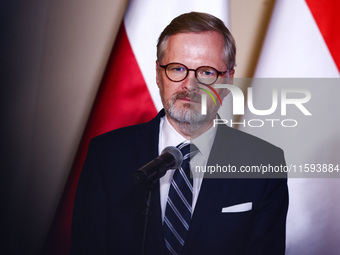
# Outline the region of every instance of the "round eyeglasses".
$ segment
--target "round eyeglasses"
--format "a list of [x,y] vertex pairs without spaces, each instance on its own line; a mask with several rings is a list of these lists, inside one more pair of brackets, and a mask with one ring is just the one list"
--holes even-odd
[[219,75],[223,75],[229,70],[222,72],[221,72],[212,67],[208,66],[203,66],[199,67],[196,69],[190,69],[184,65],[180,63],[170,63],[166,65],[158,65],[161,67],[165,69],[165,73],[168,79],[174,82],[178,82],[183,81],[188,75],[190,70],[195,72],[195,76],[198,81],[199,82],[206,85],[210,85],[214,83],[215,83],[219,76]]

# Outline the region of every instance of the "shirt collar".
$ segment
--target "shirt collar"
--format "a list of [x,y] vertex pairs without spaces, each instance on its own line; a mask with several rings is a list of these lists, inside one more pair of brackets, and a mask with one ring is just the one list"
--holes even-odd
[[175,130],[175,128],[171,125],[166,116],[161,119],[160,136],[160,140],[161,142],[159,148],[160,153],[165,147],[170,146],[176,146],[183,142],[190,142],[196,145],[205,159],[208,160],[210,153],[217,131],[217,127],[212,126],[212,127],[200,136],[190,141],[188,140]]

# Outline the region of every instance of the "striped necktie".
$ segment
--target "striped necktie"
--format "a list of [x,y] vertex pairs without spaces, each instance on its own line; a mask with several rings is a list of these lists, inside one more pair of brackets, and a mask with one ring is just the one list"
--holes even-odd
[[165,242],[166,246],[171,254],[180,254],[184,244],[186,236],[188,231],[192,213],[192,203],[193,189],[192,180],[190,177],[190,166],[189,161],[191,157],[195,155],[198,151],[197,147],[195,145],[188,143],[182,143],[177,146],[181,151],[183,155],[183,163],[179,168],[175,170],[169,191],[169,193],[166,207],[164,221],[163,225]]

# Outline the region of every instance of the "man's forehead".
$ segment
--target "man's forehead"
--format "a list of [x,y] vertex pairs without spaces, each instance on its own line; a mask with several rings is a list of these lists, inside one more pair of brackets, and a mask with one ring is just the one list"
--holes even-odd
[[171,40],[173,40],[175,38],[183,37],[190,39],[190,38],[195,39],[199,37],[203,37],[210,38],[218,39],[222,41],[223,41],[223,36],[219,32],[211,30],[211,31],[190,32],[180,32],[173,35],[171,35],[168,37],[168,41]]
[[209,47],[213,50],[217,50],[224,49],[224,43],[223,36],[219,33],[215,31],[206,31],[202,32],[196,32],[198,33],[191,32],[179,33],[169,36],[166,48],[165,47],[165,52],[173,50],[180,51],[187,47],[187,50],[190,50],[192,48],[205,48]]
[[178,62],[190,65],[194,66],[209,65],[214,67],[218,69],[226,69],[223,61],[224,51],[225,47],[223,38],[221,34],[215,31],[204,31],[206,32],[192,33],[194,32],[184,33],[180,33],[172,35],[168,38],[168,42],[164,52],[164,56],[163,60],[167,63],[174,62]]

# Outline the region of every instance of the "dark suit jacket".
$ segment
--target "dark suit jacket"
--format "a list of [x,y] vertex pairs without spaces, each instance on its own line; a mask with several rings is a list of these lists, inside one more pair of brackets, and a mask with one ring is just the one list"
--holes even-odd
[[[85,164],[79,181],[73,214],[71,254],[140,254],[144,219],[142,214],[144,205],[145,187],[134,187],[131,183],[131,177],[137,169],[158,156],[159,119],[165,112],[161,111],[153,120],[147,123],[115,130],[95,138],[91,141]],[[287,179],[236,179],[232,178],[212,179],[208,178],[203,180],[199,196],[192,219],[183,254],[250,254],[273,255],[284,254],[285,246],[285,228],[288,203]],[[282,150],[264,141],[224,125],[219,126],[209,159],[208,164],[231,165],[235,166],[268,164],[275,165],[285,164]],[[152,210],[146,247],[146,254],[167,254],[163,236],[159,190],[159,183],[156,181],[152,201]],[[222,208],[252,201],[252,209],[244,212],[226,213],[221,213]]]

